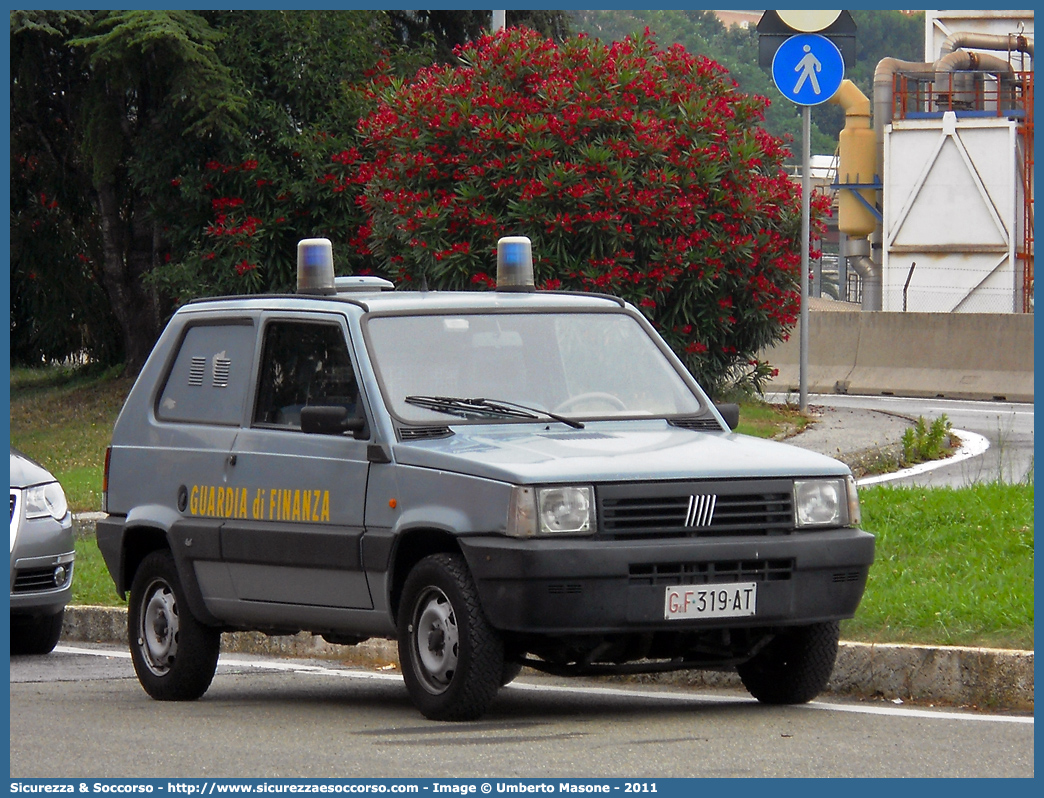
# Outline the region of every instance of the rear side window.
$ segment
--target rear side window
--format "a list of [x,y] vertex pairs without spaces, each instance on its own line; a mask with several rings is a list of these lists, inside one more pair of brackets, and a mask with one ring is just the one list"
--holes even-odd
[[194,325],[185,332],[176,358],[160,397],[156,412],[158,418],[165,421],[230,425],[238,425],[242,420],[253,356],[256,334],[253,324],[247,320],[241,323],[207,324]]
[[266,325],[254,424],[299,430],[301,408],[309,405],[344,406],[355,417],[359,412],[357,383],[343,332],[339,325],[318,323],[272,322]]

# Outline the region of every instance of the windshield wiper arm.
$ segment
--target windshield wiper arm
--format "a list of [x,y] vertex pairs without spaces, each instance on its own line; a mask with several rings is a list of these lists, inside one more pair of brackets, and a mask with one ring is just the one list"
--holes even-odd
[[497,406],[505,406],[505,409],[517,408],[519,410],[532,414],[538,414],[567,425],[575,429],[583,429],[585,425],[581,422],[544,409],[535,408],[520,404],[503,400],[479,400],[487,403],[490,407]]
[[477,417],[501,417],[531,419],[538,418],[534,413],[508,407],[489,402],[482,398],[465,398],[438,396],[411,395],[404,398],[406,403],[435,411],[466,418]]
[[466,418],[487,417],[511,418],[533,420],[542,415],[576,429],[581,429],[585,426],[580,422],[542,409],[530,407],[516,403],[502,400],[491,400],[483,398],[467,398],[419,395],[411,395],[404,398],[406,403],[435,411]]

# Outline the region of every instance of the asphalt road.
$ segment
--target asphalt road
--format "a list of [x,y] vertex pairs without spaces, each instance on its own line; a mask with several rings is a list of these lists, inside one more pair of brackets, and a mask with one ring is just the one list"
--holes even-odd
[[902,397],[816,394],[809,397],[809,404],[840,408],[861,408],[916,419],[923,416],[929,422],[945,414],[955,429],[965,430],[983,436],[990,446],[981,454],[951,463],[935,464],[929,469],[898,478],[888,477],[889,484],[959,487],[974,483],[997,480],[1016,482],[1032,479],[1034,463],[1034,405],[1023,403],[906,398]]
[[150,700],[136,683],[127,653],[114,647],[61,646],[49,657],[15,658],[11,664],[11,778],[55,776],[153,778],[356,777],[470,778],[617,777],[650,779],[673,777],[1033,777],[1033,717],[1003,716],[876,703],[815,702],[801,707],[768,708],[735,691],[696,692],[590,681],[525,678],[503,690],[487,717],[475,723],[449,724],[426,721],[410,704],[398,674],[347,669],[330,663],[224,656],[210,691],[197,703],[166,703]]

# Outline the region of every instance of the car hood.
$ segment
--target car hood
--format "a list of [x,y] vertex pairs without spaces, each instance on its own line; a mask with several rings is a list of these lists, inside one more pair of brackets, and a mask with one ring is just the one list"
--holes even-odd
[[56,481],[53,475],[42,466],[12,447],[10,451],[10,487],[15,488],[24,488],[35,485]]
[[451,437],[397,444],[393,449],[396,463],[466,474],[518,484],[693,479],[742,478],[843,475],[849,473],[848,467],[834,459],[798,447],[734,433],[697,431],[673,427],[663,421],[636,421],[591,422],[578,431],[557,424],[487,425],[459,425]]

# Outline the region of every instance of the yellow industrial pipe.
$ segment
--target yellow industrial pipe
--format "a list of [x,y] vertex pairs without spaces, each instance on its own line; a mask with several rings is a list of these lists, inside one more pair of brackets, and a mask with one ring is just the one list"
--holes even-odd
[[[873,183],[877,174],[875,133],[871,130],[871,105],[869,100],[852,81],[845,79],[829,102],[842,106],[846,115],[846,125],[839,135],[839,154],[838,181],[841,186]],[[869,237],[878,225],[874,215],[855,195],[855,190],[843,190],[838,193],[838,229],[852,238]],[[871,189],[857,189],[859,193],[871,208],[875,206],[875,192]]]

